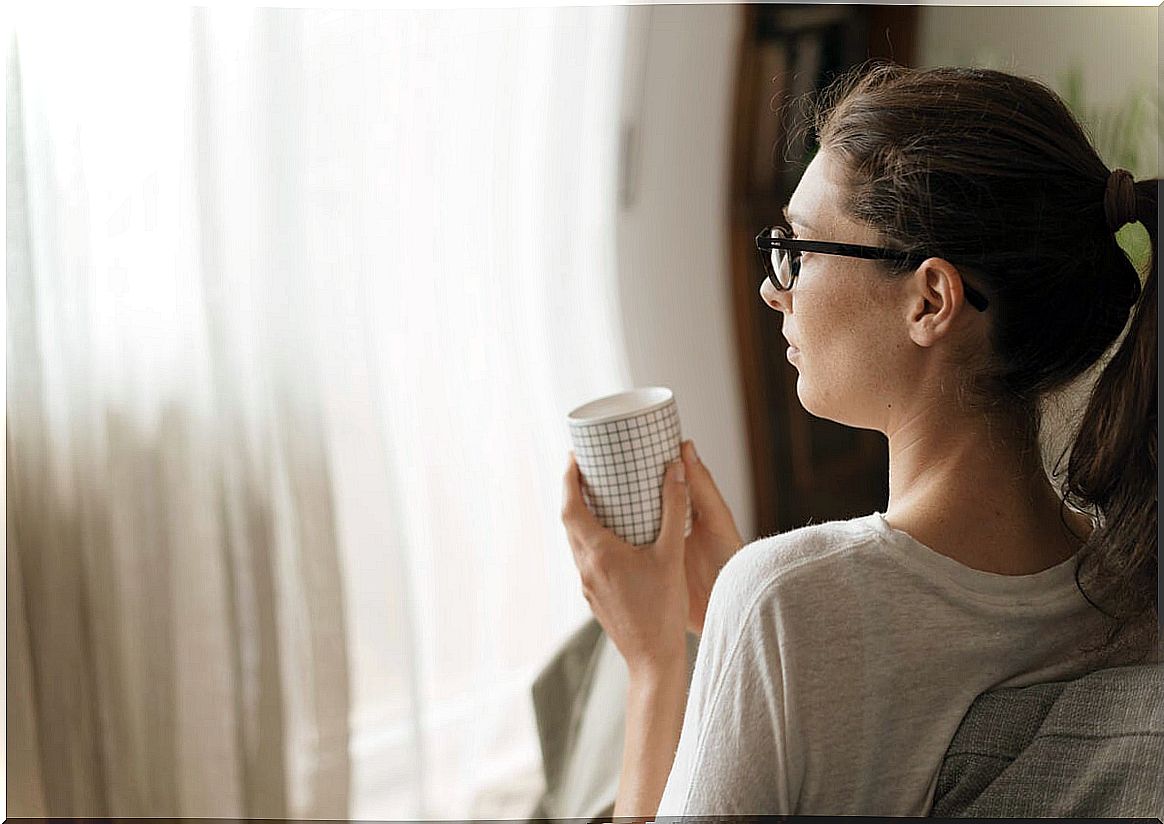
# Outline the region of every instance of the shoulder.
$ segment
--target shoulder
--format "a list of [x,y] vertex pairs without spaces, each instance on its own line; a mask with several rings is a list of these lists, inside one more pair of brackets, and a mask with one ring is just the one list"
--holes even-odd
[[860,579],[862,567],[876,560],[867,549],[883,540],[872,521],[876,514],[859,518],[825,522],[758,539],[742,547],[722,569],[713,587],[709,607],[718,607],[717,612],[730,612],[729,623],[741,622],[761,604],[779,599],[779,593],[795,589],[797,602],[817,601],[816,595],[823,597],[850,578]]
[[762,587],[788,579],[801,579],[819,576],[821,571],[844,563],[849,556],[862,555],[861,550],[881,540],[880,533],[872,526],[875,515],[852,519],[825,522],[758,539],[744,546],[724,566],[716,585]]

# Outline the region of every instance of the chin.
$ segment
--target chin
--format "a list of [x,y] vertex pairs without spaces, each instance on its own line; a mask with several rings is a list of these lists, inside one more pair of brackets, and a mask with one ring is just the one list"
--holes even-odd
[[853,414],[854,410],[845,407],[852,405],[839,403],[837,398],[822,397],[820,393],[814,393],[811,388],[806,386],[804,378],[800,377],[797,382],[797,395],[801,405],[810,415],[846,426],[863,429],[871,428],[868,422],[861,420],[860,414]]
[[832,419],[821,403],[821,399],[807,386],[803,374],[797,378],[796,388],[798,400],[805,411],[814,416],[828,419]]

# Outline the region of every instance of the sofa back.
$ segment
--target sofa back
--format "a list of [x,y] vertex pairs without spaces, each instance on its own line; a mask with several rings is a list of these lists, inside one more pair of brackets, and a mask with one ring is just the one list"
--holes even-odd
[[1099,670],[1075,680],[996,690],[979,696],[967,712],[948,749],[938,779],[931,815],[939,817],[1137,817],[1164,818],[1164,664],[1154,663]]

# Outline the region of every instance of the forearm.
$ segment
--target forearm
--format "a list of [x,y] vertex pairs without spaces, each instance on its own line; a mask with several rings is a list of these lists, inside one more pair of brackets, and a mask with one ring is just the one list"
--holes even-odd
[[673,762],[681,731],[687,692],[687,663],[685,659],[678,659],[672,663],[643,673],[632,673],[629,683],[622,767],[614,813],[616,817],[655,817]]

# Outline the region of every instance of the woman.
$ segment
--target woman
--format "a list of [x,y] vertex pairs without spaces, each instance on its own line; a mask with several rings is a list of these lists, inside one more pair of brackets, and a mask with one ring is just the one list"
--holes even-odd
[[[629,684],[624,757],[615,815],[820,814],[923,815],[928,812],[943,754],[974,697],[989,689],[1071,678],[1101,667],[1158,659],[1156,635],[1156,232],[1158,183],[1106,168],[1061,100],[1038,83],[994,71],[881,66],[835,85],[814,118],[820,147],[785,209],[791,231],[767,230],[756,240],[769,266],[760,297],[781,315],[801,404],[813,415],[886,434],[890,451],[889,498],[886,512],[802,528],[746,545],[690,441],[665,480],[663,525],[656,543],[636,550],[600,526],[583,503],[573,455],[565,476],[563,516],[588,603],[628,664]],[[1091,367],[1117,339],[1131,317],[1130,330],[1099,379],[1074,442],[1061,497],[1044,473],[1038,441],[1039,403]],[[1149,229],[1153,252],[1145,285],[1115,240],[1118,228],[1137,219]],[[690,694],[686,695],[684,629],[703,631]],[[696,514],[690,538],[682,539],[685,493]]]

